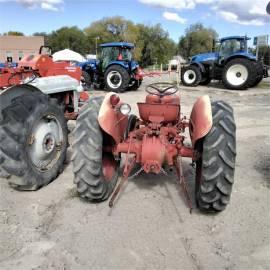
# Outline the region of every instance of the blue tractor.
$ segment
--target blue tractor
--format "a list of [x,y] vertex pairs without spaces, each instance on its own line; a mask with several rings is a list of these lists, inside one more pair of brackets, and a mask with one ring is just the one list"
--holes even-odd
[[217,52],[200,54],[193,56],[188,66],[183,67],[181,71],[181,80],[184,86],[208,85],[212,80],[221,80],[227,89],[242,90],[256,86],[264,77],[268,77],[268,69],[261,62],[257,61],[256,57],[248,52],[247,42],[250,38],[243,36],[232,36],[220,39],[220,44]]
[[114,42],[110,43],[105,43],[100,45],[101,51],[100,56],[98,60],[91,60],[84,62],[80,64],[82,71],[82,81],[84,88],[89,89],[93,86],[100,88],[104,88],[109,91],[118,92],[123,92],[128,89],[137,89],[140,85],[142,81],[143,77],[140,73],[140,69],[138,63],[133,60],[133,55],[134,45],[130,43],[124,42]]

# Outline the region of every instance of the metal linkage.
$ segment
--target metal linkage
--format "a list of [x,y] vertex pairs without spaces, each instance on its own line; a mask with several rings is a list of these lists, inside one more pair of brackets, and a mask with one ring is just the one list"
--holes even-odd
[[[190,209],[190,213],[192,213],[192,208],[193,210],[191,199],[189,195],[185,178],[183,173],[182,162],[182,157],[180,156],[176,159],[175,160],[175,164],[176,172],[178,177],[178,181],[181,186],[186,199],[187,204]],[[178,162],[179,159],[179,164]]]

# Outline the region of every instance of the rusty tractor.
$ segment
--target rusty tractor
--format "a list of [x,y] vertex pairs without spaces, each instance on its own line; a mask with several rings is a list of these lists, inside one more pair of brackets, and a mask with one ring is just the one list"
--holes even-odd
[[[73,154],[72,158],[74,178],[78,193],[84,199],[97,202],[107,200],[111,194],[109,206],[113,206],[115,200],[125,181],[136,176],[142,172],[154,174],[166,173],[167,168],[175,169],[178,181],[183,190],[188,206],[192,209],[192,205],[182,167],[182,157],[190,158],[196,166],[196,183],[195,196],[199,209],[208,212],[218,212],[224,210],[230,200],[234,178],[236,150],[236,140],[235,133],[236,129],[232,107],[223,101],[211,102],[208,96],[199,97],[193,107],[189,120],[181,114],[180,97],[177,93],[179,89],[173,85],[165,83],[147,85],[145,102],[137,103],[140,117],[130,114],[131,107],[120,100],[119,96],[114,93],[109,93],[104,97],[91,98],[81,110],[77,119],[74,135]],[[122,175],[117,186],[118,178],[120,171],[121,154],[125,154],[125,159]],[[186,143],[185,129],[189,129],[191,147]]]
[[2,91],[0,91],[1,110],[0,111],[0,177],[9,178],[10,185],[19,190],[35,190],[47,184],[56,178],[58,174],[62,172],[66,155],[66,151],[68,146],[68,137],[67,120],[76,118],[80,107],[88,98],[88,94],[84,92],[80,82],[81,74],[80,68],[72,66],[68,63],[54,63],[49,55],[40,53],[38,56],[30,55],[26,56],[19,62],[19,66],[14,69],[3,69],[0,75],[0,80]]

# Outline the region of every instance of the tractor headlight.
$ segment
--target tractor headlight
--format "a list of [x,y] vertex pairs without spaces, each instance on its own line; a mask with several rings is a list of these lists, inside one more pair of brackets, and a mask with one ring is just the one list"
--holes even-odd
[[123,103],[120,107],[119,109],[122,114],[124,115],[128,115],[130,113],[131,109],[130,105],[126,103]]

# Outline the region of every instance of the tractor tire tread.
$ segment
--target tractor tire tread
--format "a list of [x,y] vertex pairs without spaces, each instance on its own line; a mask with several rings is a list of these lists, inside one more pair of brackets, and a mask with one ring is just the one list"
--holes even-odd
[[[128,89],[130,81],[130,76],[127,70],[123,67],[119,65],[112,65],[106,69],[104,76],[105,80],[105,87],[107,90],[119,93],[123,93],[124,92]],[[110,71],[116,71],[120,73],[122,78],[122,84],[119,86],[120,87],[115,89],[110,87],[108,84],[106,79]]]
[[[200,141],[202,151],[201,166],[201,172],[200,179],[196,181],[196,198],[197,204],[200,210],[208,212],[218,212],[224,210],[229,202],[232,190],[232,186],[234,181],[234,175],[236,152],[236,139],[235,135],[236,129],[234,122],[233,111],[229,105],[222,101],[218,101],[216,102],[212,102],[213,125],[210,132]],[[197,168],[199,165],[197,161]]]
[[118,167],[111,181],[105,180],[102,170],[102,152],[103,134],[98,122],[98,114],[104,97],[96,97],[90,99],[86,105],[82,108],[77,120],[76,126],[73,132],[73,135],[75,139],[72,148],[73,153],[72,156],[72,160],[74,176],[74,182],[77,187],[77,191],[80,197],[90,201],[103,201],[107,199],[113,190],[118,178]]
[[[237,58],[230,60],[225,66],[222,73],[222,81],[225,86],[227,89],[236,90],[245,90],[250,87],[252,87],[255,83],[257,76],[257,72],[255,67],[254,69],[254,61],[244,58]],[[240,64],[246,67],[246,68],[248,72],[248,76],[245,82],[240,85],[233,85],[229,83],[226,77],[227,71],[231,66],[236,65],[236,64]]]
[[[67,124],[63,113],[50,97],[40,92],[36,92],[34,93],[24,94],[12,100],[10,105],[2,111],[2,118],[0,122],[0,171],[3,171],[6,176],[16,176],[8,178],[9,184],[19,190],[34,190],[38,189],[54,180],[63,170],[64,162],[66,156],[67,142]],[[55,165],[47,171],[43,173],[37,170],[32,164],[25,148],[26,148],[29,129],[34,121],[36,116],[51,110],[58,115],[57,119],[61,125],[64,137],[63,142],[63,149]]]

